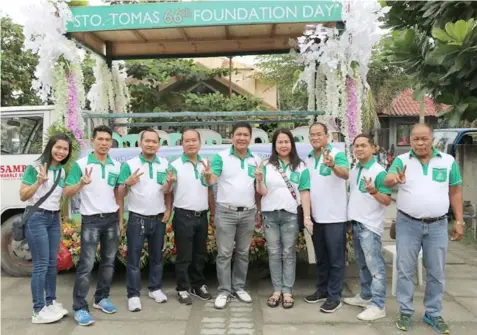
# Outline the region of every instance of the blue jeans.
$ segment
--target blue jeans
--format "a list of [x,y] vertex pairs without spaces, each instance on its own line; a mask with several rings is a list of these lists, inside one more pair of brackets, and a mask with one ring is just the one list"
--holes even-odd
[[163,214],[158,215],[154,218],[150,218],[144,217],[130,211],[127,226],[127,298],[139,297],[141,288],[140,259],[146,237],[148,241],[149,261],[149,283],[148,287],[151,292],[162,288],[163,266],[163,249],[165,229],[165,224],[161,222]]
[[89,289],[91,272],[94,266],[98,244],[100,243],[100,260],[96,290],[94,297],[95,303],[99,303],[103,298],[109,298],[110,287],[114,271],[115,260],[118,247],[119,237],[119,217],[118,213],[109,213],[99,217],[98,215],[86,216],[82,215],[81,230],[81,243],[80,258],[76,273],[76,277],[73,294],[73,310],[77,311],[83,309],[88,311],[88,304],[86,299]]
[[314,223],[312,239],[315,250],[317,270],[318,276],[316,290],[318,294],[327,294],[329,301],[341,301],[344,284],[346,235],[346,223]]
[[[31,287],[33,302],[33,308],[35,312],[39,312],[45,305],[50,305],[56,298],[56,278],[57,274],[56,261],[60,240],[60,227],[59,212],[41,210],[32,214],[28,219],[25,226],[25,235],[32,254],[33,271],[31,281]],[[46,301],[45,298],[45,291],[46,293]]]
[[292,293],[292,289],[295,281],[296,263],[296,248],[298,232],[299,228],[296,214],[290,213],[283,210],[263,213],[267,250],[269,257],[269,264],[273,288],[275,292]]
[[413,304],[414,286],[413,280],[417,263],[418,255],[422,247],[423,255],[423,264],[427,271],[427,275],[424,302],[426,314],[431,317],[435,317],[440,316],[442,307],[442,300],[444,292],[445,278],[444,270],[445,266],[448,243],[448,223],[447,219],[443,219],[430,224],[424,223],[407,217],[398,210],[396,221],[397,270],[398,270],[397,288],[396,292],[397,300],[400,305],[400,312],[404,314],[413,314],[414,310]]
[[[218,281],[219,284],[218,289],[219,294],[229,294],[243,290],[245,286],[249,263],[249,252],[255,226],[255,219],[256,209],[244,211],[234,211],[217,204],[215,217],[217,250],[216,265]],[[232,255],[234,262],[233,271],[232,268]]]
[[385,261],[382,252],[382,246],[381,237],[377,234],[368,229],[362,224],[358,222],[353,222],[353,240],[357,264],[360,270],[361,298],[367,300],[371,299],[371,304],[381,309],[385,307],[386,289]]

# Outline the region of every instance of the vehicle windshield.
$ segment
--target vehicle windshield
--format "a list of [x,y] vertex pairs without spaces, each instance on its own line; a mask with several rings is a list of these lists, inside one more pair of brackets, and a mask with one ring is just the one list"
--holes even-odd
[[443,152],[446,152],[447,148],[448,145],[454,143],[455,140],[459,132],[455,131],[441,131],[437,130],[435,131],[434,132],[434,142],[433,144],[436,149]]

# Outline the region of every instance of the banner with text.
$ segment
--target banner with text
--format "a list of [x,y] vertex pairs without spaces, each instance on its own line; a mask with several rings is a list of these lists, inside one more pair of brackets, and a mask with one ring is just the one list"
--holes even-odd
[[299,23],[336,22],[342,19],[342,7],[341,2],[335,0],[325,1],[216,1],[184,2],[103,6],[72,7],[73,20],[68,23],[67,32],[78,32],[116,30],[139,29],[210,26],[221,25],[266,24],[289,23]]

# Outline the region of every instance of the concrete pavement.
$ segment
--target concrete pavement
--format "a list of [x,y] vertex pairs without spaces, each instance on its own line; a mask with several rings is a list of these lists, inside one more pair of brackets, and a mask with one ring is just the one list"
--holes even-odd
[[[319,305],[308,304],[303,301],[304,296],[314,291],[315,271],[314,266],[300,265],[297,271],[297,279],[295,287],[295,307],[289,310],[279,307],[271,310],[266,304],[266,300],[272,291],[270,279],[261,278],[259,267],[252,266],[249,272],[247,287],[254,300],[253,304],[244,304],[234,300],[227,309],[221,311],[213,309],[213,301],[204,302],[194,299],[192,306],[183,306],[178,303],[175,297],[174,275],[172,270],[166,271],[164,289],[170,300],[164,304],[157,304],[147,296],[147,270],[144,274],[142,297],[143,311],[136,313],[127,312],[125,289],[125,270],[120,268],[115,276],[111,292],[112,301],[118,306],[118,313],[111,315],[107,315],[97,310],[91,310],[96,323],[89,327],[77,326],[72,316],[72,291],[74,280],[74,273],[59,274],[57,294],[58,299],[70,311],[70,315],[56,324],[46,325],[32,325],[30,317],[31,309],[30,278],[14,278],[6,276],[1,276],[1,330],[3,334],[90,334],[94,331],[103,334],[128,335],[154,333],[181,335],[228,335],[241,334],[245,335],[318,334],[349,335],[385,335],[402,334],[395,327],[394,323],[398,310],[398,305],[391,293],[391,259],[387,257],[388,298],[386,302],[387,318],[372,322],[363,322],[355,318],[361,309],[345,305],[335,313],[330,315],[319,312]],[[443,317],[449,322],[452,334],[460,335],[475,334],[477,330],[477,249],[455,242],[450,242],[446,271],[446,291],[444,299]],[[426,335],[435,333],[421,321],[424,313],[423,303],[424,287],[416,286],[414,328],[410,334]],[[347,266],[344,296],[351,296],[359,292],[359,279],[355,264]],[[217,284],[213,272],[207,277],[209,288],[215,294]],[[392,243],[388,230],[384,233],[384,244]],[[91,302],[95,282],[93,278],[89,298]],[[390,207],[388,217],[392,219],[394,209]]]

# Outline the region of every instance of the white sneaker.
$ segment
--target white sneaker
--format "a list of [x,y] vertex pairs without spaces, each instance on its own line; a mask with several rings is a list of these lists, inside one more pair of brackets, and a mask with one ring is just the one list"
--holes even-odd
[[234,293],[234,296],[238,298],[241,301],[245,303],[252,303],[252,299],[251,297],[246,291],[242,290]]
[[226,294],[219,294],[215,300],[214,307],[217,309],[221,309],[225,308],[230,300],[230,296]]
[[161,289],[151,292],[149,292],[149,297],[150,297],[156,301],[158,303],[163,303],[167,302],[167,297],[163,292]]
[[369,305],[364,311],[357,315],[357,318],[364,321],[371,321],[386,317],[386,315],[385,308],[381,309],[380,310],[377,306],[371,305]]
[[32,315],[32,323],[37,324],[43,324],[52,323],[60,320],[63,316],[63,314],[54,313],[53,311],[46,306],[45,306],[37,313],[33,312]]
[[62,316],[63,317],[67,315],[68,315],[68,310],[64,308],[62,304],[57,302],[55,301],[57,300],[53,300],[51,305],[48,306],[49,309],[55,314],[61,314]]
[[367,308],[369,304],[371,301],[371,299],[367,300],[361,298],[360,294],[358,294],[354,297],[348,298],[344,298],[343,302],[349,305],[356,306]]
[[138,297],[132,297],[128,299],[128,307],[129,311],[134,312],[142,311],[141,310],[142,308],[140,298]]

